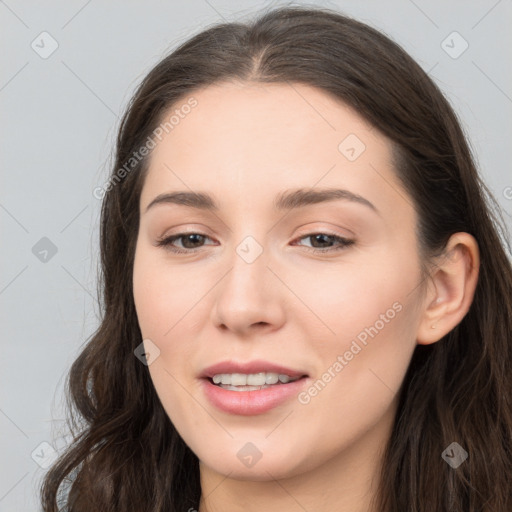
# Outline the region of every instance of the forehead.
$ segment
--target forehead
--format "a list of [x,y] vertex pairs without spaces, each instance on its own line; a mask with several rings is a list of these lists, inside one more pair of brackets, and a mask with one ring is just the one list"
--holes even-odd
[[[323,91],[303,84],[247,84],[229,82],[210,86],[190,94],[196,100],[196,107],[187,110],[157,144],[150,157],[149,170],[141,198],[141,205],[147,205],[157,194],[174,190],[207,190],[221,201],[228,194],[242,194],[246,197],[259,197],[272,192],[272,201],[277,192],[284,189],[304,187],[343,187],[392,207],[400,195],[397,191],[399,185],[392,169],[391,146],[388,140],[351,108]],[[186,97],[172,106],[164,117],[164,121],[190,99]],[[388,182],[386,194],[372,189],[376,185],[382,190],[384,180]]]
[[[193,144],[193,140],[201,140],[203,149],[210,149],[210,144],[226,141],[218,149],[226,147],[233,152],[237,149],[249,149],[261,144],[263,149],[277,149],[281,147],[283,151],[275,151],[272,156],[282,153],[290,145],[294,146],[294,155],[300,150],[296,143],[307,144],[309,153],[315,154],[319,136],[323,138],[322,151],[329,147],[337,154],[340,137],[344,134],[357,134],[360,139],[376,139],[371,133],[375,130],[353,109],[322,90],[302,84],[272,84],[225,82],[204,88],[194,93],[197,106],[174,127],[166,137],[176,143]],[[179,108],[179,102],[171,110]]]

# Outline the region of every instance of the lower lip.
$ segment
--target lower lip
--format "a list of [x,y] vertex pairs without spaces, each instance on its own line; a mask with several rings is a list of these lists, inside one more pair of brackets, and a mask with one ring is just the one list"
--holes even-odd
[[305,377],[295,381],[284,384],[275,385],[264,389],[251,391],[231,391],[214,384],[207,378],[202,379],[202,385],[205,393],[210,402],[216,407],[224,412],[240,415],[250,416],[264,413],[280,405],[298,394],[309,379]]

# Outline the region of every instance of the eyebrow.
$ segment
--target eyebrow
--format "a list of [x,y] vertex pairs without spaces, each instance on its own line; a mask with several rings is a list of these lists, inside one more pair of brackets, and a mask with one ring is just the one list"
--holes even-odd
[[[274,208],[278,210],[290,210],[314,204],[336,200],[343,200],[352,202],[366,206],[376,213],[380,215],[378,209],[369,201],[363,197],[348,190],[342,189],[327,188],[323,189],[302,189],[288,190],[283,192],[278,195],[274,201]],[[210,195],[200,192],[179,191],[175,192],[160,194],[150,202],[145,211],[146,212],[151,208],[159,204],[174,204],[187,206],[207,211],[215,212],[219,211],[219,207],[215,200]]]

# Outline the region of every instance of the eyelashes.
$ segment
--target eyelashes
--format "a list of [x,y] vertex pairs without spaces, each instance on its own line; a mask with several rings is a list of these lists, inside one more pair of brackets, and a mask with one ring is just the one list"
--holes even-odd
[[[187,244],[192,240],[192,244],[202,241],[206,239],[212,239],[204,234],[196,232],[189,232],[187,233],[181,233],[158,239],[155,245],[173,253],[180,254],[190,254],[198,252],[203,247],[195,247],[191,248],[181,247],[175,247],[174,242],[182,239],[187,240]],[[301,240],[308,239],[315,240],[315,243],[322,240],[329,239],[333,241],[336,245],[333,247],[322,247],[318,248],[314,247],[302,246],[306,251],[316,253],[329,253],[341,251],[354,244],[355,240],[342,237],[333,234],[321,232],[314,232],[302,236],[296,240]]]
[[177,248],[176,246],[172,245],[175,240],[183,239],[187,237],[199,237],[200,239],[211,238],[206,235],[199,233],[191,232],[189,233],[181,233],[164,238],[158,240],[156,245],[165,248],[165,249],[175,253],[192,253],[197,252],[200,248],[185,249]]

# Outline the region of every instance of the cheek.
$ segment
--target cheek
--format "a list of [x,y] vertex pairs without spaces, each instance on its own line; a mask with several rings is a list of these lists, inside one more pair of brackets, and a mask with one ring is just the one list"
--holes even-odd
[[182,377],[183,372],[191,374],[192,370],[187,366],[194,348],[187,338],[183,336],[183,329],[190,323],[186,313],[196,301],[194,297],[198,295],[197,286],[190,286],[190,280],[186,280],[180,271],[170,271],[169,267],[148,249],[138,246],[135,256],[133,276],[133,288],[134,300],[139,326],[144,340],[149,340],[159,348],[159,356],[149,365],[148,369],[156,391],[167,412],[183,410],[181,384],[187,386]]
[[200,281],[192,281],[190,273],[183,272],[178,268],[171,268],[160,255],[155,256],[148,249],[142,248],[137,250],[134,263],[133,282],[134,300],[139,323],[143,337],[158,340],[170,339],[173,333],[182,326],[181,321],[187,322],[186,313],[199,299],[204,293],[200,286]]
[[[309,401],[318,412],[329,410],[333,425],[338,423],[353,431],[346,436],[355,435],[358,428],[370,427],[391,407],[402,383],[415,347],[415,330],[418,320],[414,294],[410,293],[418,277],[416,269],[411,265],[408,267],[389,267],[379,276],[370,272],[348,278],[341,299],[335,307],[331,306],[332,329],[336,332],[332,342],[321,347],[324,370],[313,387],[307,390],[304,401]],[[358,421],[351,424],[346,423],[347,417],[359,417]],[[336,435],[336,430],[333,426],[332,436]]]
[[[291,303],[295,309],[289,311],[290,317],[295,322],[302,322],[302,326],[311,337],[313,326],[317,326],[319,348],[325,351],[342,349],[345,344],[358,337],[362,343],[378,333],[380,339],[389,337],[395,339],[404,339],[403,336],[390,336],[403,322],[405,317],[410,318],[412,311],[404,312],[406,307],[413,299],[413,291],[419,280],[419,271],[413,258],[407,257],[399,258],[395,250],[381,251],[363,260],[359,257],[322,268],[319,264],[316,269],[302,273],[296,269],[285,275],[284,280],[292,284],[294,293],[301,301]],[[297,315],[300,308],[305,315]]]
[[171,390],[180,390],[179,384],[189,386],[196,371],[192,365],[198,350],[194,328],[201,328],[197,318],[201,318],[203,323],[208,314],[206,297],[209,285],[201,279],[195,279],[196,273],[192,271],[183,271],[177,266],[171,267],[165,259],[165,255],[156,254],[150,249],[142,247],[137,250],[134,263],[133,282],[134,301],[139,325],[143,339],[148,339],[157,346],[160,352],[159,357],[148,367],[156,389],[161,398],[166,403],[174,402],[176,393]]
[[[401,384],[416,344],[416,327],[419,320],[415,294],[411,293],[419,281],[419,270],[413,257],[398,258],[396,251],[388,259],[385,254],[365,265],[349,268],[341,266],[331,271],[329,275],[317,274],[314,287],[309,287],[310,293],[306,295],[307,287],[305,283],[299,292],[308,299],[308,304],[321,320],[308,315],[308,320],[302,320],[302,330],[308,334],[308,340],[318,357],[319,379],[318,385],[304,396],[304,401],[317,401],[319,408],[329,408],[339,400],[340,392],[344,396],[343,401],[355,405],[358,399],[370,404],[388,406]],[[344,414],[343,409],[334,409],[332,414]],[[312,329],[313,322],[322,329],[316,332]]]

